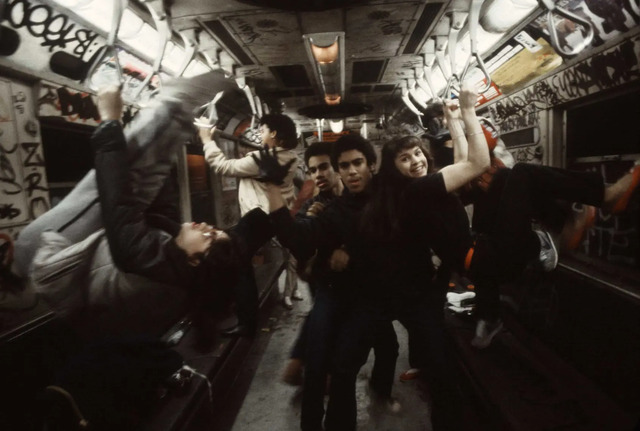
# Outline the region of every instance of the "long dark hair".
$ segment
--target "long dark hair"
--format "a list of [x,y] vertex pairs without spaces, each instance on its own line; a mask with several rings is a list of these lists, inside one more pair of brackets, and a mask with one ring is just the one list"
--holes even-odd
[[430,172],[432,164],[431,156],[424,146],[421,139],[415,136],[406,136],[386,142],[383,146],[381,152],[381,162],[378,174],[374,177],[373,186],[373,194],[370,201],[364,208],[360,222],[360,232],[369,238],[387,242],[397,239],[401,232],[400,222],[401,218],[401,203],[406,187],[412,180],[400,173],[395,165],[396,156],[401,151],[417,147],[421,149],[427,159]]

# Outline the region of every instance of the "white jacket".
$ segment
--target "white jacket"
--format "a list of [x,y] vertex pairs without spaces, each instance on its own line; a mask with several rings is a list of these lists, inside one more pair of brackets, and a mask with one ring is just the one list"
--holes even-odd
[[[266,195],[266,184],[254,179],[259,173],[259,169],[252,155],[260,156],[259,151],[253,151],[239,159],[228,159],[213,140],[204,144],[204,151],[207,162],[218,175],[230,176],[239,178],[239,185],[238,196],[241,215],[245,214],[252,209],[258,207],[269,214],[269,204]],[[292,206],[295,199],[293,181],[296,171],[298,159],[294,151],[285,149],[281,147],[276,147],[279,163],[283,165],[293,159],[297,159],[291,166],[283,184],[280,186],[282,195],[288,208]]]

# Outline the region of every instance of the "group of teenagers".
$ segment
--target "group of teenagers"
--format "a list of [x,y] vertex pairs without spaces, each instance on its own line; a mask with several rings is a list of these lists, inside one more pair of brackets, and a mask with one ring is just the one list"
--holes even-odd
[[[292,149],[297,145],[292,121],[281,114],[267,114],[259,121],[263,148],[231,162],[215,143],[216,129],[199,123],[196,134],[191,111],[181,104],[180,94],[162,93],[124,128],[121,121],[123,103],[117,86],[98,91],[97,100],[102,121],[91,138],[96,166],[60,204],[25,228],[17,239],[13,273],[35,285],[78,331],[88,338],[137,333],[159,336],[185,312],[210,308],[234,295],[240,324],[228,333],[249,336],[255,328],[258,298],[250,258],[273,236],[296,258],[300,275],[309,282],[315,301],[292,350],[290,364],[303,365],[301,430],[355,431],[356,427],[356,379],[372,348],[376,356],[369,386],[393,412],[401,407],[392,396],[398,345],[392,321],[399,321],[408,331],[410,367],[426,381],[432,402],[431,417],[434,429],[458,429],[460,390],[454,382],[444,329],[445,296],[453,273],[465,274],[476,285],[478,321],[473,345],[486,348],[500,328],[499,286],[516,277],[532,262],[556,261],[552,237],[545,231],[531,228],[534,221],[565,233],[575,244],[593,222],[596,207],[613,213],[623,211],[640,179],[640,165],[607,188],[599,174],[519,163],[509,169],[496,161],[488,143],[489,135],[474,111],[478,95],[471,85],[463,83],[457,101],[446,100],[435,114],[444,130],[434,133],[432,148],[438,148],[448,161],[436,167],[421,138],[408,135],[382,144],[379,165],[373,145],[358,134],[345,135],[332,144],[317,142],[306,148],[304,162],[318,192],[295,213],[290,212],[294,199],[291,183],[297,163]],[[197,134],[204,145],[205,159],[220,174],[240,176],[239,194],[242,218],[226,232],[204,223],[180,223],[172,168],[178,148]],[[584,212],[557,223],[558,201],[583,203]],[[462,201],[467,198],[475,205],[472,227]]]

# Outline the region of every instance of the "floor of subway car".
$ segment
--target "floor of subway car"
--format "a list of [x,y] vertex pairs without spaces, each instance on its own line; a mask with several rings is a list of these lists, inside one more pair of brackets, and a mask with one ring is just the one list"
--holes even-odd
[[[232,431],[262,431],[267,430],[292,431],[300,429],[300,417],[301,387],[290,386],[282,382],[280,378],[299,328],[311,306],[307,284],[301,283],[304,301],[294,301],[294,308],[290,311],[281,306],[276,307],[273,312],[269,329],[270,337],[268,344],[256,367],[255,372],[243,401],[236,415]],[[401,411],[393,414],[373,399],[368,386],[368,381],[373,361],[372,353],[367,363],[360,371],[357,382],[358,431],[377,431],[388,430],[421,431],[431,430],[429,407],[426,394],[418,381],[401,382],[397,379],[394,384],[393,395],[401,405]],[[396,368],[396,376],[408,368],[407,343],[407,332],[396,322],[396,330],[400,347],[400,353]],[[279,285],[282,291],[283,278],[281,277]],[[468,410],[465,416],[469,416]]]

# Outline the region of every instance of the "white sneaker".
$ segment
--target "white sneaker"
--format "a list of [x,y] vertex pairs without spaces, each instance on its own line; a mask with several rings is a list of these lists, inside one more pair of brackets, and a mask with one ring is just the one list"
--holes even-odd
[[447,302],[454,307],[464,307],[468,306],[468,304],[474,302],[472,301],[475,297],[475,292],[465,292],[459,293],[453,292],[449,292],[446,294]]
[[552,271],[556,268],[558,261],[558,254],[553,240],[550,234],[547,231],[535,230],[534,231],[538,236],[540,243],[540,249],[539,260],[541,267],[543,271],[548,272]]
[[499,319],[493,322],[489,322],[483,319],[479,319],[477,323],[475,333],[475,337],[471,340],[471,345],[479,349],[483,349],[489,346],[496,335],[502,330],[503,326],[503,322]]

